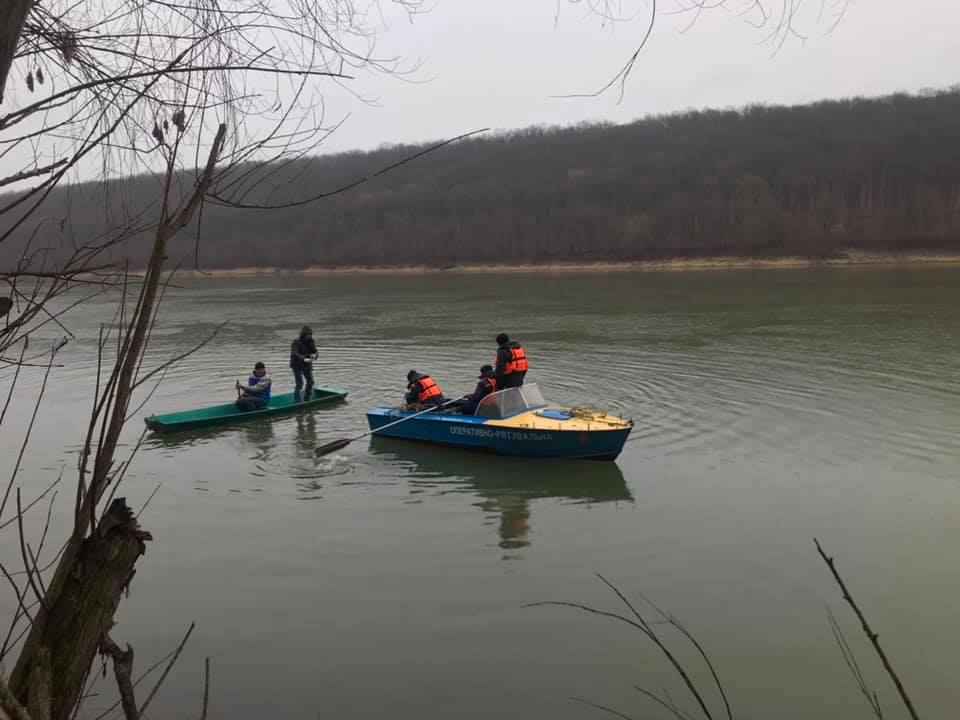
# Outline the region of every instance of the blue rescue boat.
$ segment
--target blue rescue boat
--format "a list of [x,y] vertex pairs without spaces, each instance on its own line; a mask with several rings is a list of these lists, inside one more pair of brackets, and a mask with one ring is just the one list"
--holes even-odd
[[474,415],[465,415],[453,410],[442,409],[413,417],[415,413],[388,407],[379,407],[366,414],[370,430],[381,436],[425,442],[524,457],[614,460],[620,453],[633,426],[633,422],[604,412],[585,408],[561,408],[548,405],[535,384],[529,384],[516,388],[510,388],[490,394],[482,400]]

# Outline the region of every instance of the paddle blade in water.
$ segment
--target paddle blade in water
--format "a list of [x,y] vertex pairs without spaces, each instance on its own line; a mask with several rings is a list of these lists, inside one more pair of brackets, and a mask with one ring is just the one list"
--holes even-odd
[[326,444],[315,449],[315,456],[320,457],[343,448],[350,444],[351,440],[346,438],[344,438]]

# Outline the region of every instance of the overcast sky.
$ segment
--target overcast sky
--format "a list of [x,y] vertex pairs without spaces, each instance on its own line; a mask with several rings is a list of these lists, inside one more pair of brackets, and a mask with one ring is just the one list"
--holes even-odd
[[[808,0],[795,25],[809,36],[804,44],[792,37],[774,56],[763,32],[723,9],[705,12],[686,34],[680,34],[690,18],[662,13],[628,83],[621,103],[615,91],[592,99],[561,99],[551,96],[595,90],[605,83],[627,59],[646,29],[650,0],[623,0],[624,12],[639,12],[633,22],[609,27],[563,0],[556,26],[557,0],[437,0],[434,9],[410,22],[391,15],[379,50],[424,60],[414,85],[389,77],[359,76],[350,87],[379,102],[377,107],[363,106],[339,91],[330,95],[330,115],[351,113],[350,119],[325,145],[325,152],[447,137],[483,126],[506,129],[538,124],[568,124],[586,120],[625,122],[650,114],[689,108],[738,106],[751,103],[794,103],[859,94],[870,95],[960,83],[960,3],[955,0],[852,0],[834,32],[827,34],[833,20],[830,0],[819,19],[821,0]],[[677,9],[676,0],[661,0],[657,6],[665,13]]]
[[[562,98],[556,96],[595,91],[608,82],[635,50],[648,26],[652,0],[428,0],[434,7],[412,20],[395,10],[395,0],[381,0],[387,25],[378,38],[378,56],[400,55],[421,66],[405,79],[362,71],[348,84],[351,92],[377,102],[365,104],[329,80],[321,84],[326,106],[325,126],[350,116],[319,150],[326,153],[448,138],[480,128],[512,129],[535,125],[566,125],[584,121],[628,122],[647,115],[691,108],[744,106],[751,103],[792,104],[828,98],[941,88],[960,83],[960,0],[759,0],[770,9],[800,4],[793,25],[807,40],[790,37],[776,53],[766,38],[776,21],[759,30],[749,24],[760,19],[755,12],[742,17],[722,8],[706,11],[690,26],[690,14],[673,14],[682,3],[717,4],[717,0],[658,0],[656,24],[620,96],[616,89],[594,98]],[[6,166],[28,168],[38,162],[52,162],[71,149],[54,133],[36,150],[25,142],[2,158]],[[585,4],[621,6],[623,15],[635,15],[631,22],[608,24],[584,11]],[[92,153],[72,171],[83,180],[116,171]],[[250,114],[242,119],[249,134],[263,137],[262,119]],[[7,87],[12,103],[35,99],[14,81]],[[32,116],[26,124],[55,123],[57,114]],[[726,0],[730,7],[748,7],[753,0]],[[161,154],[138,155],[140,162],[161,161]],[[846,12],[834,28],[837,7],[846,3]]]

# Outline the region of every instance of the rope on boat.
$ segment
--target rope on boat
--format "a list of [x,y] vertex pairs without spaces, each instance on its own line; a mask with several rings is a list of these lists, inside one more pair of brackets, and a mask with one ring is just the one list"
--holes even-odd
[[584,421],[588,423],[588,430],[590,422],[595,422],[602,423],[608,426],[617,427],[621,426],[625,421],[620,418],[614,418],[608,413],[590,407],[585,405],[578,405],[568,409],[567,412],[570,416]]

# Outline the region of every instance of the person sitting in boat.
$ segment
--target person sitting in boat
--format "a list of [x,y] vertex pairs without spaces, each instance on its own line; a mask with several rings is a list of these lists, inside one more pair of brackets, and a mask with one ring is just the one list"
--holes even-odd
[[495,377],[494,369],[490,364],[485,364],[480,369],[479,381],[473,393],[456,402],[455,406],[460,408],[463,414],[474,415],[481,400],[488,395],[496,391],[498,386]]
[[[294,402],[306,401],[310,400],[314,384],[312,361],[318,357],[317,349],[312,334],[312,329],[305,324],[301,329],[300,334],[291,342],[290,367],[294,374],[295,385],[294,396]],[[307,382],[304,390],[304,380]]]
[[407,410],[422,410],[443,404],[445,400],[441,388],[429,375],[423,374],[411,369],[407,375],[408,384],[405,399]]
[[256,362],[252,376],[248,380],[247,385],[243,385],[239,382],[236,383],[236,388],[241,395],[236,402],[238,409],[243,412],[265,409],[270,399],[271,393],[271,380],[267,373],[263,362]]
[[498,389],[504,389],[522,386],[525,375],[528,369],[528,363],[524,349],[515,341],[511,341],[507,333],[500,333],[496,338],[498,348],[495,360],[495,379]]

